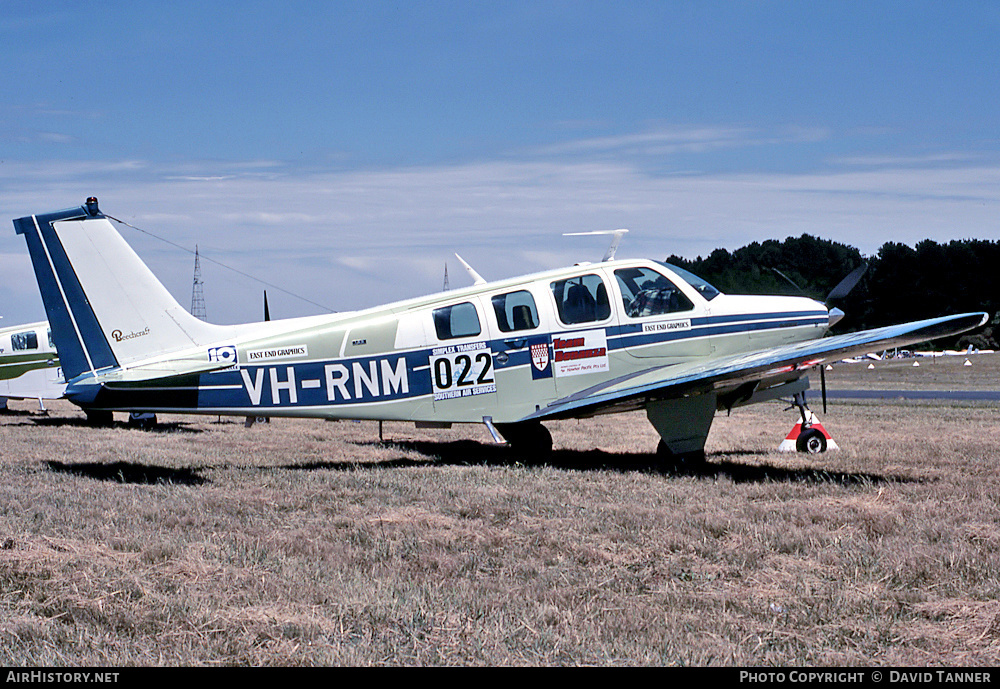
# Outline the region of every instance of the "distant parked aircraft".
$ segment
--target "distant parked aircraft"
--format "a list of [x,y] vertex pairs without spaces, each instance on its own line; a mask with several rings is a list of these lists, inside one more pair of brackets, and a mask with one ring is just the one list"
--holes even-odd
[[47,321],[28,324],[0,328],[0,409],[6,409],[8,399],[35,399],[44,411],[44,401],[62,397],[66,386],[59,363],[58,355],[52,341]]

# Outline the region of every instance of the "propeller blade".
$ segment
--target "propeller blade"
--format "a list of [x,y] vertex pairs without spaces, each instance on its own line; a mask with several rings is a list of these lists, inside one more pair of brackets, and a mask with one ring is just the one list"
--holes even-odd
[[803,289],[789,277],[776,268],[772,267],[773,271],[783,278],[795,288],[799,293],[804,295],[805,293]]
[[855,287],[867,270],[868,264],[864,263],[849,274],[839,283],[834,287],[826,298],[826,302],[835,299],[839,299],[844,297]]
[[820,368],[821,387],[823,408],[824,416],[827,412],[827,394],[825,376],[825,369],[821,363]]
[[266,290],[264,290],[264,321],[269,321],[270,319],[269,311],[266,293]]

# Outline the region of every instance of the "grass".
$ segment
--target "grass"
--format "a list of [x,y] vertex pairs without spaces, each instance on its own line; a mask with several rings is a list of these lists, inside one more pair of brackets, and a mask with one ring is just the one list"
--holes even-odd
[[57,401],[43,417],[29,403],[13,403],[0,422],[0,664],[13,665],[487,665],[992,666],[1000,662],[1000,493],[997,407],[985,404],[832,403],[822,421],[843,449],[816,457],[774,451],[798,416],[777,404],[759,405],[716,418],[704,471],[674,474],[655,465],[656,434],[640,413],[552,424],[556,451],[546,465],[530,465],[494,446],[478,426],[427,432],[406,424],[385,424],[382,443],[377,424],[279,419],[245,428],[240,420],[180,416],[165,418],[157,431],[88,428],[75,408]]
[[[833,364],[831,371],[826,371],[827,384],[832,389],[943,390],[996,390],[1000,374],[1000,354],[989,353],[960,356],[922,357],[890,359],[879,361],[863,360]],[[818,376],[813,376],[813,385],[818,389],[819,383]]]

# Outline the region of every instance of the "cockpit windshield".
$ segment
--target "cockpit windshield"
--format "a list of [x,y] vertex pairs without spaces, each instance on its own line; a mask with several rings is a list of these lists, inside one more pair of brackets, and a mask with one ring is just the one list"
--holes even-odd
[[672,264],[664,262],[658,262],[671,270],[683,279],[708,301],[710,301],[720,294],[719,290],[701,278],[684,269]]

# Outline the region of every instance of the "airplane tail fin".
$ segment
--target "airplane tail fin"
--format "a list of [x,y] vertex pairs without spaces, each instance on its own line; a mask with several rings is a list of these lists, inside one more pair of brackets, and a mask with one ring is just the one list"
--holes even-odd
[[66,380],[128,365],[154,355],[211,343],[220,339],[225,328],[200,321],[183,309],[124,240],[107,217],[100,212],[95,197],[82,206],[46,214],[28,216],[14,220],[16,232],[25,236],[28,248]]

